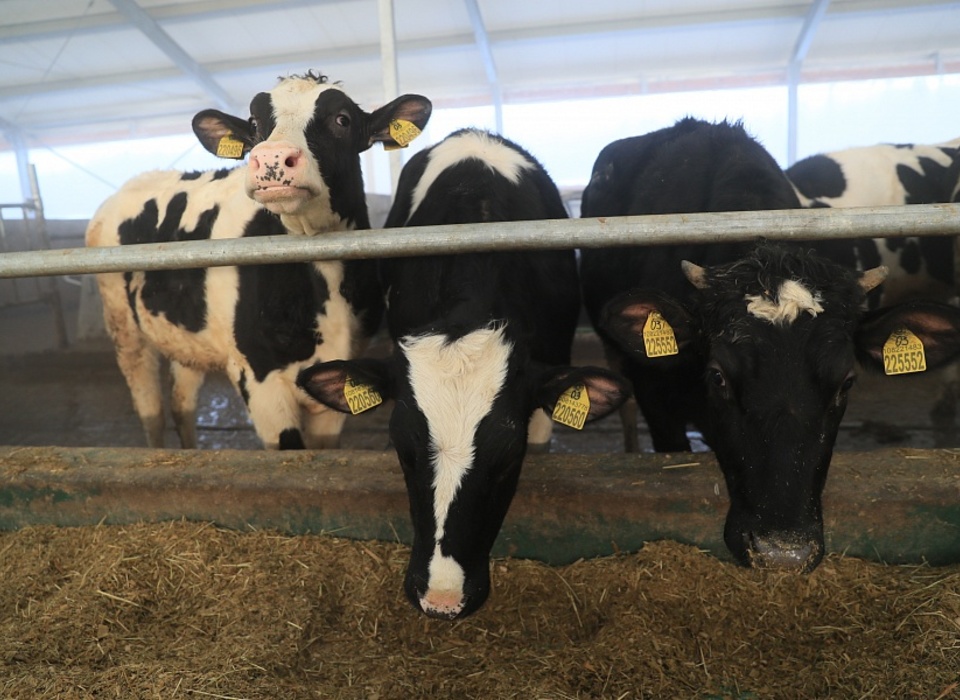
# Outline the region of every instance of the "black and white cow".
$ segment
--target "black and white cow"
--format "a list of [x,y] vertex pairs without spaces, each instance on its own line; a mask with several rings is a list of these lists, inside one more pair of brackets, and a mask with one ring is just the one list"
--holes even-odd
[[[162,446],[164,423],[160,367],[163,356],[170,360],[173,389],[170,404],[183,447],[197,446],[195,419],[198,392],[206,372],[225,371],[244,400],[259,438],[268,448],[337,447],[344,417],[313,402],[294,384],[298,371],[313,362],[358,356],[377,327],[382,314],[382,298],[374,261],[323,261],[311,263],[100,274],[98,278],[106,324],[150,446]],[[204,172],[154,171],[135,177],[101,205],[87,228],[87,246],[103,246],[285,234],[314,236],[328,232],[369,228],[359,154],[378,141],[397,146],[396,133],[414,133],[425,126],[431,111],[430,101],[418,95],[405,95],[370,113],[362,111],[341,88],[312,73],[283,79],[274,89],[253,98],[249,121],[207,109],[194,117],[194,130],[208,151],[239,158],[249,152],[249,163],[233,169]]]
[[[935,145],[885,144],[853,148],[810,156],[797,162],[786,170],[805,207],[869,207],[953,202],[960,191],[960,139]],[[882,303],[895,303],[913,298],[947,300],[956,297],[954,241],[952,237],[896,237],[884,239],[870,239],[857,241],[857,253],[865,267],[883,264],[891,270],[884,285]]]
[[[403,587],[413,606],[433,617],[459,618],[478,610],[489,594],[489,555],[515,491],[528,442],[545,442],[549,437],[537,408],[551,412],[578,399],[581,419],[595,419],[615,409],[630,392],[623,380],[605,369],[569,367],[580,302],[574,252],[562,251],[481,253],[381,260],[390,334],[396,340],[393,356],[386,361],[364,360],[320,364],[301,373],[300,384],[320,402],[347,411],[344,388],[358,385],[374,389],[382,398],[395,400],[389,431],[405,475],[415,539]],[[403,170],[387,227],[566,218],[566,213],[554,182],[531,155],[507,140],[482,131],[464,130],[415,155]]]
[[[873,357],[878,337],[859,321],[865,292],[883,281],[878,269],[865,274],[859,282],[851,243],[841,241],[816,246],[833,262],[773,246],[751,253],[752,245],[730,243],[582,250],[581,274],[585,304],[613,362],[630,380],[658,451],[689,450],[686,427],[693,423],[716,454],[731,497],[724,538],[730,550],[741,563],[810,571],[823,555],[821,497],[837,429],[853,379],[855,350]],[[791,185],[771,156],[738,125],[684,119],[668,129],[610,144],[600,153],[582,200],[582,216],[597,216],[791,208],[800,205]],[[927,364],[930,368],[951,357],[955,346],[928,352]],[[913,323],[903,311],[875,319],[885,329],[889,319]],[[672,327],[673,342],[663,342],[664,325]],[[956,310],[936,308],[954,324]],[[653,344],[649,352],[643,338],[646,323]]]

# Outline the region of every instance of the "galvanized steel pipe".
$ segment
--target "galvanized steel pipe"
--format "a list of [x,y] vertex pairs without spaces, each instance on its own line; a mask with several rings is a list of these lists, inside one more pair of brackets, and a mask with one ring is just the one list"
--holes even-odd
[[501,250],[584,248],[747,241],[760,239],[801,241],[902,236],[960,235],[960,204],[932,204],[895,207],[817,209],[681,214],[477,224],[345,232],[312,237],[289,235],[232,239],[8,253],[0,256],[0,278],[294,262],[333,259],[375,258]]

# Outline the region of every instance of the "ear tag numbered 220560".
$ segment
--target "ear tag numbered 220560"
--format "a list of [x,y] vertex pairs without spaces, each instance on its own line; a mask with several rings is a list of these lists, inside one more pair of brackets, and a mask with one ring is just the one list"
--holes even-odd
[[552,416],[554,421],[581,431],[589,414],[590,404],[588,393],[584,384],[577,384],[567,389],[559,398],[555,406]]
[[906,328],[897,328],[884,344],[882,351],[885,375],[897,375],[925,371],[927,367],[923,343],[916,335]]
[[345,381],[344,390],[344,396],[352,415],[356,415],[380,405],[383,401],[381,395],[370,385],[355,382],[352,377],[347,376]]
[[219,157],[239,160],[243,158],[244,144],[242,141],[233,138],[232,134],[228,133],[219,140],[216,155]]
[[410,143],[421,134],[421,131],[416,125],[409,121],[401,119],[395,119],[390,122],[389,127],[389,132],[396,145],[392,144],[385,144],[384,149],[389,151],[407,147]]
[[679,351],[675,335],[672,328],[659,312],[653,310],[648,316],[642,332],[646,356],[652,358],[677,355]]

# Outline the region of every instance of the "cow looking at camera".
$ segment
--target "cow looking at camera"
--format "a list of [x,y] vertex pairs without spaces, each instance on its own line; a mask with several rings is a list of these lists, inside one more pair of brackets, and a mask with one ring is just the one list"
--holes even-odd
[[[407,484],[415,538],[403,588],[414,606],[430,616],[453,619],[471,614],[483,604],[489,593],[489,555],[515,491],[528,442],[544,445],[550,436],[546,414],[578,414],[580,423],[614,411],[630,391],[625,382],[605,369],[569,367],[580,302],[575,255],[571,250],[460,254],[390,259],[381,262],[387,298],[387,321],[396,349],[387,361],[364,360],[320,364],[301,373],[300,384],[319,401],[345,411],[350,409],[345,392],[374,392],[378,398],[396,400],[389,429]],[[566,218],[558,189],[537,161],[514,143],[482,131],[464,130],[415,155],[403,169],[387,227]]]
[[[294,385],[298,371],[313,362],[357,357],[377,327],[382,314],[382,298],[374,261],[327,261],[311,263],[98,274],[106,324],[150,447],[162,446],[164,426],[160,359],[170,359],[172,382],[172,413],[183,447],[196,447],[196,400],[206,372],[224,371],[245,402],[257,434],[267,448],[337,447],[344,416],[316,405]],[[87,246],[106,246],[288,234],[315,236],[330,232],[369,228],[359,154],[376,142],[402,146],[426,124],[432,107],[426,98],[407,94],[368,114],[359,108],[341,88],[312,73],[282,79],[275,89],[253,97],[249,121],[211,109],[198,113],[192,125],[203,146],[217,155],[240,159],[249,152],[249,163],[233,169],[204,172],[154,171],[133,179],[101,205],[87,228]]]

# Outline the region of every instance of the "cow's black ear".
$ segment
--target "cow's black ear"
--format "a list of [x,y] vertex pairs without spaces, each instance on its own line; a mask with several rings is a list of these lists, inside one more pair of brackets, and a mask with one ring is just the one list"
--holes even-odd
[[424,130],[432,113],[432,104],[429,99],[420,95],[408,94],[399,97],[371,113],[368,118],[368,129],[369,139],[367,147],[371,146],[376,142],[383,142],[386,148],[396,148],[405,147]]
[[[699,325],[693,315],[681,304],[668,295],[653,290],[635,289],[615,297],[604,306],[600,319],[600,327],[626,352],[638,361],[650,361],[681,353],[688,349],[699,334]],[[645,342],[644,333],[645,329],[652,334],[647,339],[658,338],[656,343]],[[674,351],[669,346],[670,330],[677,346]],[[657,348],[648,356],[648,348],[652,349],[656,344]],[[667,323],[658,323],[658,317]]]
[[602,418],[620,407],[633,393],[632,385],[618,373],[600,367],[574,367],[563,366],[544,368],[541,372],[537,383],[535,399],[537,406],[545,410],[549,416],[553,414],[560,397],[570,390],[583,386],[588,401],[583,402],[586,412],[586,422]]
[[255,144],[255,133],[249,121],[212,109],[207,109],[196,114],[192,121],[192,128],[200,143],[211,153],[219,157],[234,159],[242,159],[251,149]]
[[297,385],[318,402],[344,413],[355,414],[378,406],[383,401],[393,397],[390,367],[385,361],[365,358],[358,360],[340,360],[318,363],[300,371],[296,381]]
[[855,344],[858,358],[865,366],[876,369],[884,369],[883,347],[895,332],[904,327],[922,342],[927,369],[934,369],[960,359],[960,309],[944,304],[925,301],[916,301],[868,312],[860,321],[855,336]]

